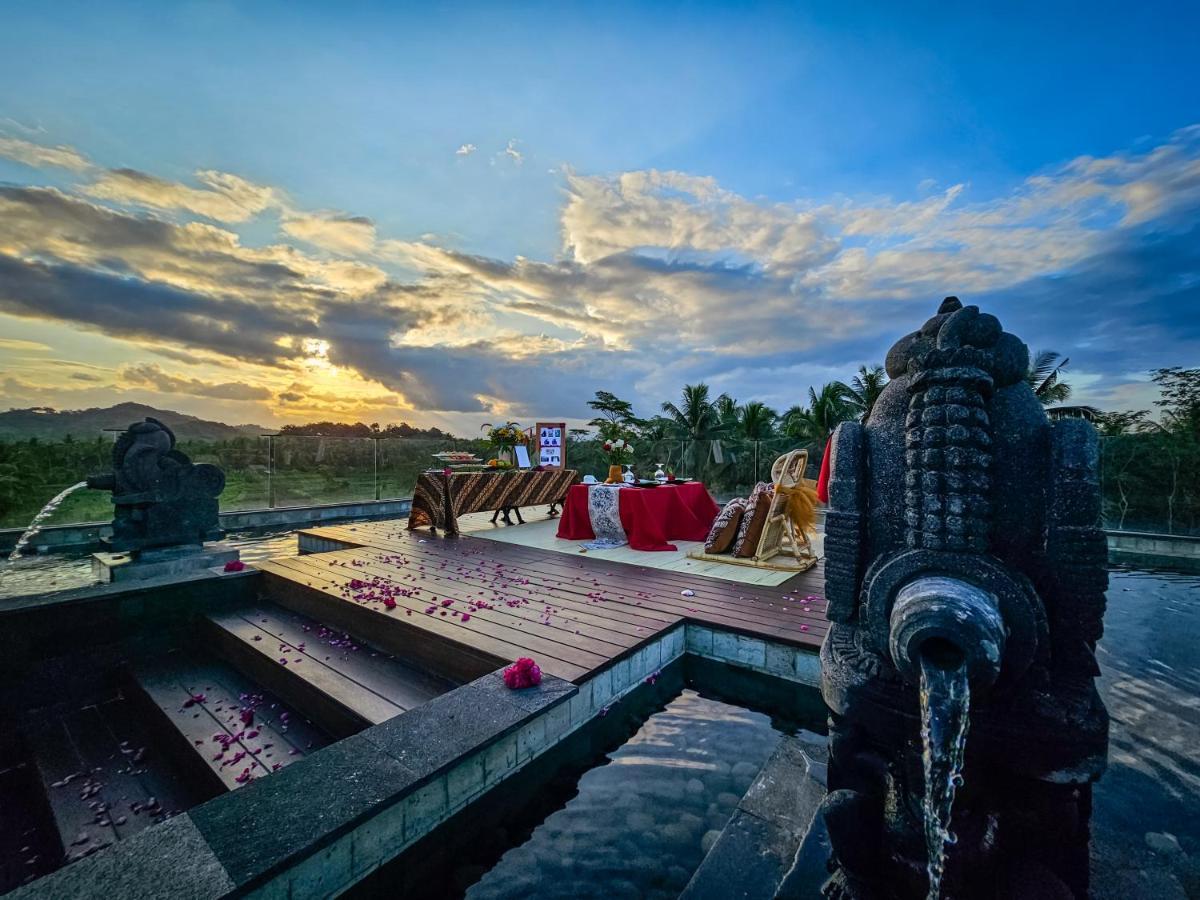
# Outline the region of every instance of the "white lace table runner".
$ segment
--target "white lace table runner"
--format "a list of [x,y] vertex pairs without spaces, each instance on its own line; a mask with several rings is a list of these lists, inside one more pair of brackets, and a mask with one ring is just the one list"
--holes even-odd
[[610,549],[626,545],[627,538],[620,520],[619,509],[619,493],[622,487],[615,485],[593,485],[588,490],[588,506],[590,522],[596,539],[583,543],[584,547],[590,549]]

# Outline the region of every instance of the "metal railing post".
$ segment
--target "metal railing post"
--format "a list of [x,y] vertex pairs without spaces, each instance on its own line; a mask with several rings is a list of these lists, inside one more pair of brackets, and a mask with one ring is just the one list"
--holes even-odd
[[268,508],[275,509],[275,484],[274,480],[275,468],[275,435],[268,435]]
[[374,499],[378,502],[381,498],[381,489],[379,477],[379,437],[373,438],[373,458],[374,475]]

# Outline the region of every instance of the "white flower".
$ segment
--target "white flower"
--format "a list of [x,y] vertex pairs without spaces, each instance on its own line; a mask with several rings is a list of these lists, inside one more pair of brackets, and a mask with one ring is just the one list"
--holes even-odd
[[613,442],[613,448],[618,450],[622,449],[625,445],[624,439],[618,439]]
[[631,444],[626,444],[625,449],[631,453],[632,453],[634,449]]

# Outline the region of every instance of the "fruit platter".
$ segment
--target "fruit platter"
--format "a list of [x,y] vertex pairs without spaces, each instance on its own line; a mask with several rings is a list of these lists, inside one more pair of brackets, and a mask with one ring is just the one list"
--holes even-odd
[[469,451],[444,451],[432,455],[443,466],[452,468],[472,466],[481,466],[484,462],[473,453]]

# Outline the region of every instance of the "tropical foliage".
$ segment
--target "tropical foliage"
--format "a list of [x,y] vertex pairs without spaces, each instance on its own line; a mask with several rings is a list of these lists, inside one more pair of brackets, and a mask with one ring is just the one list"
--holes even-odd
[[1064,371],[1069,364],[1069,359],[1052,350],[1040,350],[1032,356],[1026,378],[1036,397],[1046,409],[1049,418],[1084,418],[1094,422],[1101,413],[1096,407],[1083,405],[1066,405],[1066,401],[1071,397],[1072,388],[1064,379]]
[[862,365],[847,387],[850,402],[860,411],[862,421],[866,421],[873,409],[875,404],[888,382],[887,376],[883,366],[876,365],[870,366]]

